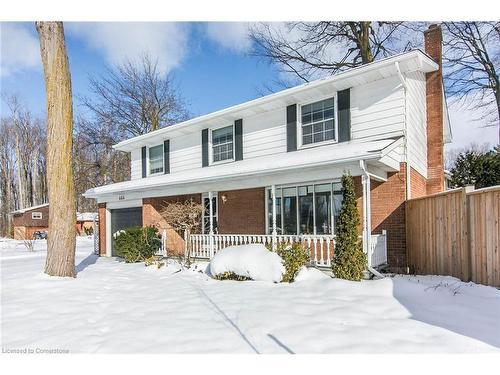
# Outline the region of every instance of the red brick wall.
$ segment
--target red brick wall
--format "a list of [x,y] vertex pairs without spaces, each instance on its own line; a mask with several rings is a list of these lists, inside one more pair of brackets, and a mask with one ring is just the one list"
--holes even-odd
[[[371,216],[372,234],[377,234],[385,230],[387,231],[388,262],[391,269],[404,269],[406,266],[406,241],[405,218],[405,193],[406,189],[405,180],[405,163],[400,163],[400,171],[388,174],[388,180],[385,182],[378,182],[371,179]],[[362,220],[363,210],[362,188],[361,177],[354,178],[358,209]],[[362,223],[359,229],[360,235],[362,232]]]
[[256,188],[252,189],[245,189],[219,192],[218,197],[218,231],[222,234],[265,234],[265,188]]
[[440,26],[435,25],[431,25],[428,30],[424,33],[425,45],[425,52],[439,64],[439,69],[434,72],[426,73],[426,84],[427,124],[427,151],[428,169],[427,194],[433,194],[444,190],[444,166],[443,143],[443,122],[444,118],[443,109],[443,94],[442,71],[442,32]]
[[99,253],[102,257],[106,255],[106,203],[100,203],[99,205],[98,203],[99,229]]
[[184,253],[184,241],[182,233],[178,233],[167,225],[167,224],[160,214],[163,208],[167,203],[182,202],[192,199],[196,202],[201,203],[201,194],[193,194],[191,195],[182,195],[166,197],[144,198],[143,201],[143,213],[142,211],[143,226],[155,226],[159,228],[160,233],[165,229],[167,232],[167,250],[171,252]]
[[427,181],[421,174],[411,167],[410,169],[411,193],[411,198],[416,198],[421,197],[426,195],[427,183]]

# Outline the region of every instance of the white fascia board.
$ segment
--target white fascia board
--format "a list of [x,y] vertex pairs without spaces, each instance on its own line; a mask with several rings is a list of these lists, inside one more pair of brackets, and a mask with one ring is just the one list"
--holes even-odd
[[[395,66],[395,62],[415,61],[415,65],[420,70],[427,73],[438,69],[438,64],[427,55],[420,50],[413,50],[357,67],[330,77],[313,81],[275,93],[198,117],[123,141],[113,146],[113,148],[120,151],[129,152],[135,148],[153,144],[158,138],[165,139],[187,134],[196,130],[195,125],[210,126],[211,122],[229,118],[234,120],[245,116],[246,111],[257,113],[269,110],[271,103],[275,102],[276,105],[286,106],[297,101],[294,96],[308,90],[320,89],[325,86],[329,85],[358,76],[364,75],[369,77],[372,73],[384,68],[389,68],[394,70],[393,75],[397,74]],[[401,64],[400,66],[403,73],[407,72],[407,64]],[[377,79],[375,74],[373,80]],[[185,128],[193,127],[189,129]]]

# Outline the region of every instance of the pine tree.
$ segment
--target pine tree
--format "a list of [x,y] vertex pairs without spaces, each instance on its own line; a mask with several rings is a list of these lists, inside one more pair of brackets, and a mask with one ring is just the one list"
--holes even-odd
[[339,217],[336,222],[336,232],[335,255],[332,267],[333,272],[336,277],[349,280],[358,281],[362,279],[367,263],[366,256],[363,251],[361,242],[358,236],[358,227],[360,223],[360,217],[356,205],[356,198],[354,190],[354,183],[351,174],[344,174],[342,177],[342,189],[343,201]]

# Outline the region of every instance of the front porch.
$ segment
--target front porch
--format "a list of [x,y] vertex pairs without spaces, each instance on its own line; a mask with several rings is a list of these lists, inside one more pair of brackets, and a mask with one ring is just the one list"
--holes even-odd
[[[334,256],[335,242],[335,236],[329,235],[269,235],[227,234],[193,234],[190,237],[191,257],[198,259],[210,259],[220,250],[226,247],[230,246],[252,244],[257,243],[272,247],[282,243],[292,244],[295,243],[300,243],[309,249],[311,254],[311,264],[320,267],[330,267]],[[385,230],[380,234],[372,235],[368,252],[368,265],[374,268],[379,268],[387,264],[387,234]],[[162,250],[164,256],[168,254],[165,245]]]

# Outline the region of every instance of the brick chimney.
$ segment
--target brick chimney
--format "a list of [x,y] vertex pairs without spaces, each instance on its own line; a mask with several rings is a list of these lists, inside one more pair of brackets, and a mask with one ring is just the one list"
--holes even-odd
[[443,147],[444,143],[443,128],[444,115],[443,110],[443,98],[442,55],[442,31],[439,25],[433,24],[424,32],[425,48],[425,52],[438,63],[439,67],[438,71],[426,73],[426,94],[427,116],[427,164],[428,168],[427,185],[427,194],[433,194],[444,190],[444,154]]

